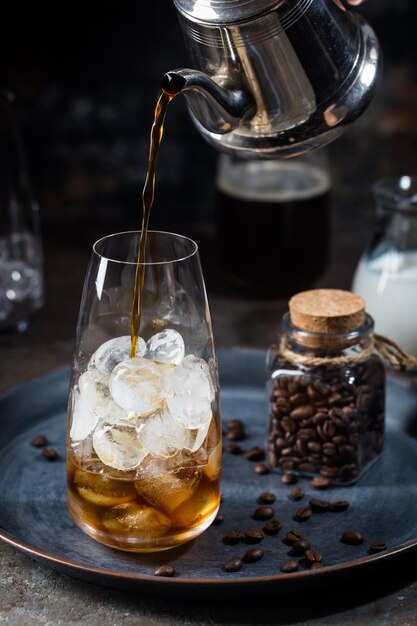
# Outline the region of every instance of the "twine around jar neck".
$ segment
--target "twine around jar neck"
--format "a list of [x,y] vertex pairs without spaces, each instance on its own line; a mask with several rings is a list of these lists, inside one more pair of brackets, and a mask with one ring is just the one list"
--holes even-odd
[[417,368],[417,358],[409,354],[401,348],[398,344],[386,337],[373,332],[369,337],[368,345],[361,351],[347,355],[342,355],[319,357],[308,354],[301,354],[293,350],[288,344],[286,337],[282,337],[280,342],[279,351],[280,355],[296,364],[317,367],[325,365],[340,366],[344,366],[368,359],[375,352],[394,369],[401,371],[409,371]]

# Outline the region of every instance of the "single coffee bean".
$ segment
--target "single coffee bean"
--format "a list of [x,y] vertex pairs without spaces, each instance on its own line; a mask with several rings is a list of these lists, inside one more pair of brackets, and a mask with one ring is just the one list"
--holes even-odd
[[323,445],[323,452],[325,456],[331,457],[336,455],[337,451],[335,444],[331,442],[325,442]]
[[303,428],[299,430],[297,435],[299,439],[307,443],[309,441],[314,438],[316,433],[314,429],[310,428]]
[[343,482],[348,482],[355,478],[357,476],[358,472],[358,465],[354,463],[353,464],[349,464],[345,465],[340,469],[339,474],[340,480]]
[[281,483],[285,485],[289,485],[293,484],[297,482],[297,479],[295,475],[289,472],[285,472],[287,473],[283,473],[281,477]]
[[331,503],[330,508],[331,512],[342,512],[347,510],[349,506],[349,502],[345,500],[340,500],[342,501],[338,501]]
[[281,571],[285,573],[291,573],[295,572],[299,569],[299,565],[297,561],[293,560],[288,560],[280,566]]
[[270,471],[268,467],[265,464],[261,463],[257,463],[253,468],[254,473],[260,475],[266,475],[270,473]]
[[294,407],[303,405],[308,404],[309,400],[308,395],[304,393],[296,393],[289,398],[290,402]]
[[387,544],[384,542],[375,542],[370,545],[369,550],[372,553],[376,553],[384,551],[387,549]]
[[313,512],[318,513],[323,513],[329,511],[331,506],[330,502],[324,500],[313,498],[309,500],[309,505]]
[[340,472],[339,468],[331,466],[325,466],[320,469],[320,475],[328,479],[332,479],[337,478]]
[[274,517],[275,513],[275,511],[273,507],[264,505],[259,507],[255,510],[255,511],[252,516],[253,519],[258,520],[268,520]]
[[280,459],[279,464],[280,467],[285,470],[293,470],[294,468],[294,462],[290,460],[286,459]]
[[315,562],[311,564],[309,569],[312,570],[321,569],[323,568],[323,564],[320,562]]
[[46,460],[50,461],[56,461],[59,457],[59,455],[55,449],[51,447],[47,447],[42,450],[42,454]]
[[299,531],[295,530],[294,530],[287,532],[286,537],[285,535],[284,542],[288,545],[294,545],[295,542],[303,539],[302,535]]
[[228,431],[227,435],[226,435],[229,440],[232,441],[241,441],[245,439],[246,439],[246,434],[244,430],[239,428],[238,428]]
[[298,509],[294,517],[294,520],[300,522],[304,522],[306,521],[310,518],[312,514],[312,510],[309,508],[304,507],[299,509]]
[[245,543],[254,544],[261,542],[264,538],[264,534],[262,531],[255,529],[251,529],[247,531],[246,532],[244,538]]
[[239,571],[243,566],[243,561],[240,559],[235,558],[229,560],[225,563],[222,570],[228,573],[231,573]]
[[333,405],[335,405],[339,403],[342,399],[342,398],[341,394],[337,393],[338,392],[331,394],[327,399],[328,404]]
[[295,422],[292,418],[288,417],[284,417],[281,421],[281,426],[284,431],[290,433],[295,433],[297,429],[297,426]]
[[44,435],[40,434],[33,438],[31,442],[31,446],[39,448],[39,447],[43,447],[47,445],[48,444],[48,440],[47,439]]
[[313,453],[320,454],[322,449],[322,448],[321,444],[317,442],[312,441],[307,443],[307,448]]
[[292,547],[293,554],[298,556],[302,556],[305,552],[309,550],[311,546],[309,541],[302,539],[300,539],[295,542]]
[[230,529],[223,538],[222,540],[224,544],[229,545],[236,545],[243,537],[243,533],[236,529]]
[[294,487],[291,492],[291,496],[293,500],[298,501],[302,499],[304,497],[305,493],[303,488],[301,487]]
[[324,477],[325,476],[315,476],[310,482],[311,486],[314,488],[323,490],[328,488],[331,484],[329,479]]
[[241,420],[237,419],[231,419],[227,421],[227,428],[230,429],[240,428],[244,429],[244,424]]
[[281,528],[282,527],[282,523],[278,520],[271,520],[267,522],[263,528],[263,532],[268,535],[276,535]]
[[343,533],[341,540],[344,543],[350,545],[358,545],[362,544],[364,540],[364,536],[362,532],[359,531],[354,529],[351,529]]
[[307,419],[313,416],[314,412],[314,408],[310,405],[302,405],[304,406],[299,406],[292,411],[291,410],[290,416],[291,418],[296,420],[303,419]]
[[154,575],[156,576],[167,577],[171,577],[175,576],[175,570],[173,566],[169,565],[162,565],[155,570]]
[[264,551],[260,548],[252,548],[247,551],[244,555],[242,559],[244,563],[254,563],[258,561],[263,558],[264,554]]
[[261,504],[272,504],[274,503],[276,499],[276,495],[270,492],[262,492],[258,497],[258,502]]
[[265,452],[263,448],[259,447],[253,447],[245,452],[244,455],[245,458],[251,461],[263,461],[265,458]]
[[312,419],[313,424],[317,426],[322,425],[327,418],[328,417],[327,413],[324,413],[322,409],[314,415]]
[[320,552],[312,550],[313,549],[307,549],[305,552],[304,557],[308,563],[312,564],[313,563],[318,563],[322,562],[323,558],[322,554]]
[[235,444],[231,444],[225,447],[225,452],[226,452],[233,455],[239,455],[243,454],[243,450],[240,445]]
[[218,514],[213,521],[212,524],[214,526],[220,525],[224,520],[224,516],[222,514]]

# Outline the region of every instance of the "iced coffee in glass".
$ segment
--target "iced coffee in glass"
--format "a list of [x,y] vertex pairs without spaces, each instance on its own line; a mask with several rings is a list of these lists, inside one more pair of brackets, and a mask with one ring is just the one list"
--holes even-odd
[[168,233],[149,232],[142,295],[142,321],[132,354],[131,317],[132,289],[136,267],[138,232],[110,235],[95,244],[87,273],[80,310],[70,392],[67,437],[68,499],[70,513],[79,527],[99,542],[122,550],[148,552],[174,547],[197,536],[210,525],[218,510],[220,499],[221,435],[218,379],[210,317],[196,244],[189,239]]

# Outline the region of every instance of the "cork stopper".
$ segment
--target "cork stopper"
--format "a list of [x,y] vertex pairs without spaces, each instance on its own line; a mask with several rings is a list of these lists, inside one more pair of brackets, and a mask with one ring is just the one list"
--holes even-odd
[[289,302],[291,322],[300,329],[311,332],[334,334],[343,334],[361,327],[365,320],[365,302],[363,298],[356,294],[346,291],[335,289],[318,289],[297,293]]

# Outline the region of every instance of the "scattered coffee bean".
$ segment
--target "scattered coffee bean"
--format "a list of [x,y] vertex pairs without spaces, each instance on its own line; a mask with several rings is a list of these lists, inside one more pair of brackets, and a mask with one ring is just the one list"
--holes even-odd
[[243,533],[236,529],[230,529],[223,538],[222,540],[224,544],[229,545],[236,545],[243,537]]
[[311,516],[313,511],[309,508],[305,507],[302,508],[298,509],[294,517],[294,520],[301,522],[307,521]]
[[240,559],[235,558],[229,560],[224,564],[223,569],[225,572],[230,573],[239,571],[243,566],[243,561]]
[[218,514],[213,521],[212,524],[214,526],[220,525],[224,520],[224,516],[222,514]]
[[297,478],[296,477],[293,473],[289,472],[285,472],[287,473],[282,474],[281,479],[282,484],[286,485],[290,485],[295,483],[297,482]]
[[370,545],[369,550],[370,553],[376,553],[384,551],[387,549],[387,544],[384,542],[375,542]]
[[305,493],[303,488],[299,487],[294,487],[291,492],[291,496],[293,500],[297,501],[301,500],[304,497]]
[[268,520],[274,517],[275,513],[274,507],[262,505],[264,506],[262,506],[258,507],[255,511],[252,516],[253,519],[258,520]]
[[251,529],[247,531],[246,532],[244,538],[245,543],[254,544],[261,542],[264,538],[264,533],[261,531],[257,529]]
[[295,572],[299,569],[299,565],[297,561],[293,560],[288,560],[280,566],[281,571],[285,573],[291,573]]
[[349,506],[349,502],[345,500],[340,500],[342,501],[338,501],[331,503],[330,510],[333,512],[342,512],[347,510]]
[[330,502],[324,500],[313,498],[309,500],[309,505],[313,512],[316,513],[323,513],[329,511],[331,506]]
[[254,466],[253,469],[256,475],[266,475],[270,473],[270,471],[268,467],[264,464],[263,463],[259,463]]
[[354,529],[351,529],[343,533],[341,540],[344,543],[350,545],[358,545],[362,544],[364,540],[364,536],[362,532],[359,531]]
[[263,528],[263,532],[268,535],[276,535],[281,528],[282,527],[282,523],[278,520],[271,520],[267,522]]
[[323,568],[323,564],[320,562],[315,562],[311,564],[309,569],[312,570],[321,569]]
[[331,483],[329,479],[322,476],[315,476],[310,482],[311,486],[314,488],[322,490],[327,489],[330,485]]
[[156,576],[167,577],[171,577],[175,576],[175,570],[173,566],[169,565],[162,565],[155,570],[154,575]]
[[247,450],[244,454],[245,458],[249,460],[250,461],[263,461],[265,458],[265,452],[263,448],[259,447],[254,447]]
[[309,541],[308,541],[304,539],[298,539],[292,546],[292,551],[294,555],[298,556],[302,556],[305,552],[309,550],[311,546]]
[[321,563],[323,559],[323,557],[321,553],[317,551],[315,551],[311,549],[307,549],[305,552],[304,557],[308,563],[312,564],[315,563]]
[[243,454],[243,450],[242,447],[236,444],[230,444],[225,447],[225,452],[226,452],[233,455],[239,455]]
[[244,563],[254,563],[258,561],[263,558],[264,554],[263,550],[259,548],[252,548],[247,551],[244,555],[242,559]]
[[226,436],[231,441],[241,441],[247,438],[244,430],[239,428],[237,428],[229,431],[228,432]]
[[33,438],[31,442],[31,446],[39,448],[42,447],[46,446],[48,444],[48,440],[47,439],[44,435],[40,434]]
[[292,530],[287,533],[285,537],[284,542],[288,545],[294,545],[295,541],[302,540],[303,538],[302,534],[298,531],[296,530]]
[[270,492],[262,492],[259,496],[257,501],[261,504],[272,504],[274,503],[276,499],[276,495]]
[[51,461],[55,461],[59,458],[59,454],[58,453],[54,448],[50,447],[47,447],[42,450],[42,454],[46,460]]

